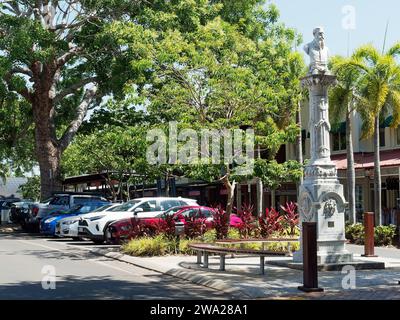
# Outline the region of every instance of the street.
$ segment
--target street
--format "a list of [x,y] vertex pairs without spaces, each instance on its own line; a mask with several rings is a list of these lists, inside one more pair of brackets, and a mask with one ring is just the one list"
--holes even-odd
[[[93,245],[89,242],[76,242],[59,239],[50,239],[24,234],[0,234],[0,299],[206,299],[221,299],[232,298],[221,292],[178,279],[101,256],[95,255],[86,249]],[[42,288],[42,280],[46,280],[46,276],[49,268],[54,268],[56,275],[56,290]]]

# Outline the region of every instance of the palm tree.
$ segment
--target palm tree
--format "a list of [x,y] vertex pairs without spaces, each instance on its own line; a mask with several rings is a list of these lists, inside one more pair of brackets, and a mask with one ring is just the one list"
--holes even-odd
[[332,124],[338,124],[344,117],[346,121],[346,139],[347,161],[347,179],[349,210],[349,220],[351,224],[356,224],[356,219],[355,186],[355,175],[352,132],[351,114],[356,110],[358,101],[356,93],[360,78],[360,72],[354,72],[358,70],[352,70],[344,68],[340,69],[341,66],[351,63],[351,59],[338,56],[336,56],[331,59],[332,70],[338,78],[339,82],[337,86],[330,92],[330,115]]
[[357,108],[363,120],[363,128],[362,138],[367,138],[374,137],[374,162],[375,170],[374,179],[375,201],[375,225],[382,225],[381,190],[380,149],[380,139],[379,135],[380,119],[382,111],[391,112],[393,116],[392,127],[397,127],[400,123],[400,68],[396,60],[400,53],[400,43],[399,42],[382,55],[376,48],[371,45],[366,45],[359,48],[353,55],[350,60],[338,66],[338,70],[346,70],[346,72],[360,72],[360,80],[358,90],[360,94]]

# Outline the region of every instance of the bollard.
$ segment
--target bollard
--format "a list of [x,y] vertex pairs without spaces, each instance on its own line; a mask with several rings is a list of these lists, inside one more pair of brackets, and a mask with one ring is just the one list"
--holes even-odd
[[364,214],[364,224],[365,236],[364,253],[363,257],[377,257],[374,253],[374,213],[372,212],[368,212]]
[[302,226],[303,248],[303,286],[299,286],[298,289],[307,293],[314,292],[323,292],[324,289],[318,287],[318,275],[317,252],[317,224],[314,222],[303,222]]
[[184,223],[178,220],[176,220],[175,223],[175,233],[176,239],[177,253],[179,253],[180,241],[183,234],[184,236],[185,230]]

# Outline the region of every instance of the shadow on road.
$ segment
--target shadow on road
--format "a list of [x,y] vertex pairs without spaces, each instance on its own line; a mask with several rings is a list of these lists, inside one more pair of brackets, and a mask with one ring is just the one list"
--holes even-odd
[[46,300],[51,299],[102,299],[106,300],[111,299],[133,299],[137,300],[150,299],[179,299],[183,300],[198,299],[223,299],[230,298],[219,292],[215,291],[199,286],[195,287],[189,283],[172,278],[161,275],[152,276],[151,281],[141,282],[116,280],[110,277],[87,277],[83,278],[71,276],[64,277],[63,279],[56,282],[56,289],[52,290],[46,290],[42,288],[41,282],[22,282],[15,284],[9,284],[0,286],[0,300],[19,299],[17,300],[32,299]]

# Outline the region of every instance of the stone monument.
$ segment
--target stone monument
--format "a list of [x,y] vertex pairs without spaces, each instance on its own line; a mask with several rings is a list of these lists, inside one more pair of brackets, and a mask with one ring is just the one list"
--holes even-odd
[[[318,264],[345,263],[353,261],[353,256],[345,249],[345,211],[347,204],[344,197],[343,188],[338,179],[336,166],[330,159],[330,132],[328,92],[329,87],[336,85],[337,81],[335,76],[331,74],[328,68],[329,51],[325,44],[324,31],[322,27],[314,28],[314,40],[303,48],[310,57],[310,67],[307,76],[301,79],[302,86],[309,89],[309,126],[311,145],[311,159],[305,170],[305,178],[303,183],[300,187],[298,201],[300,217],[300,222],[317,222],[317,248]],[[293,257],[293,263],[302,263],[302,247]]]

